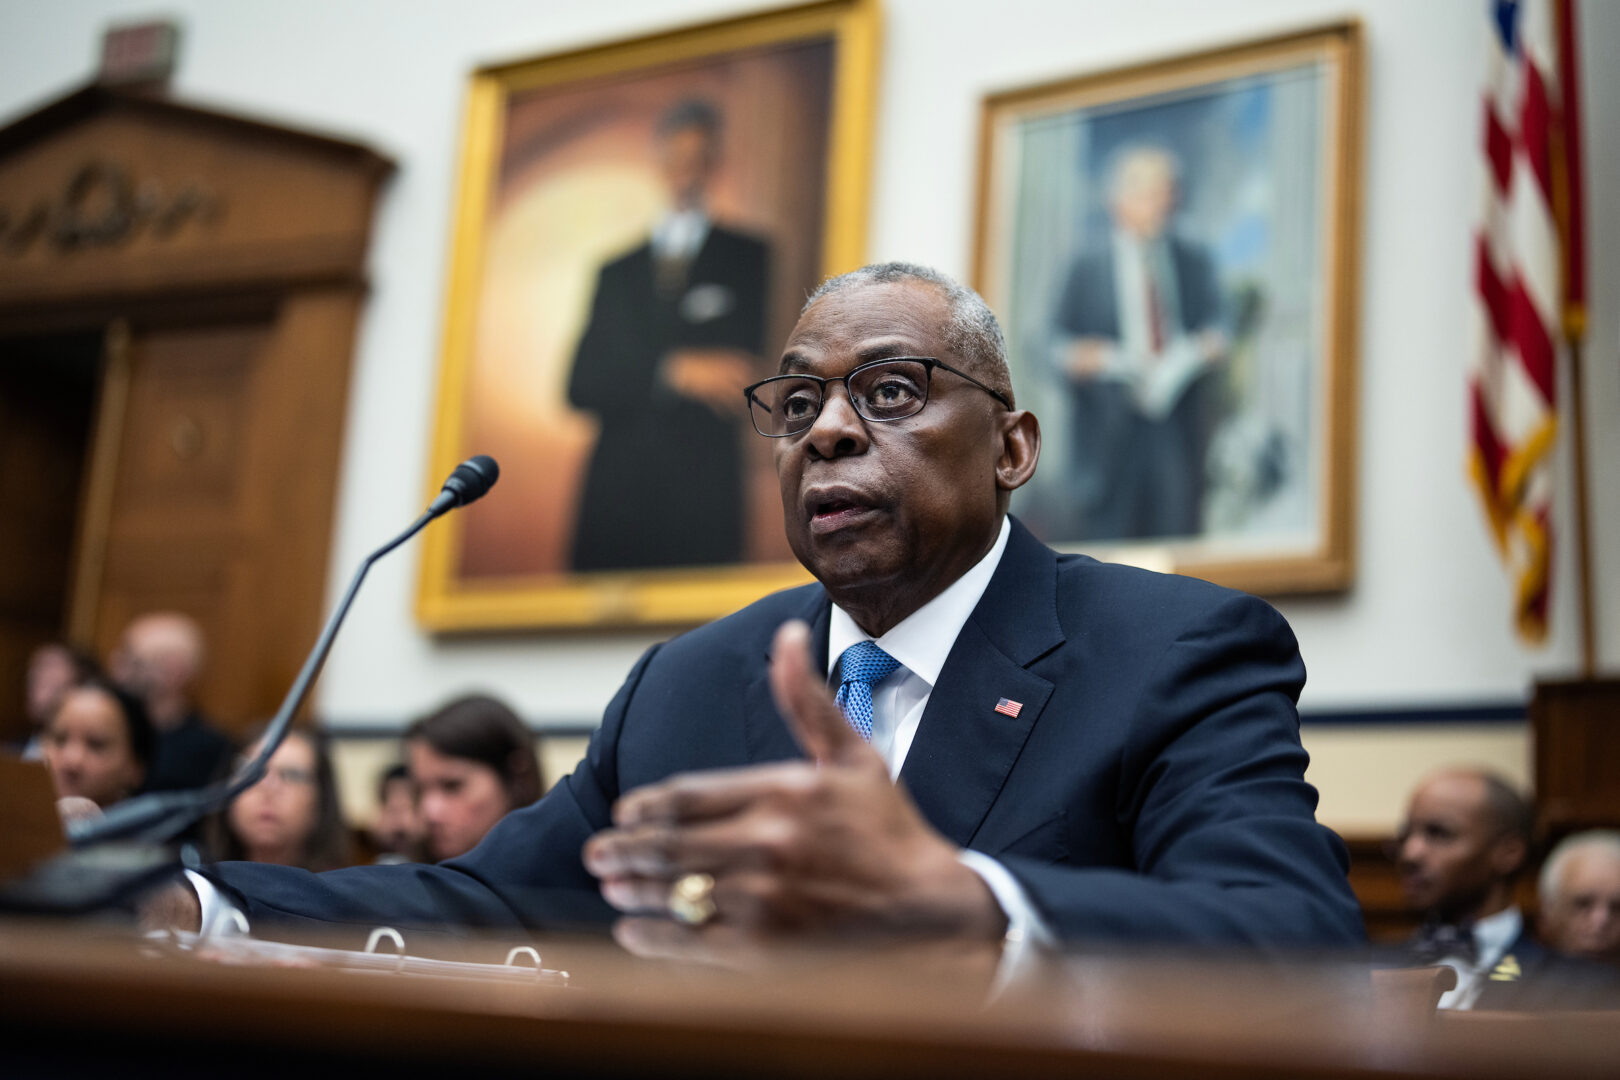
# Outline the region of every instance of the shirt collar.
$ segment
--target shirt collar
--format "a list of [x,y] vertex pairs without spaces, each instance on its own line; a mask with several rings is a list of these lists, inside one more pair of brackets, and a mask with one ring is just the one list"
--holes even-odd
[[654,253],[661,258],[693,258],[701,247],[708,234],[710,223],[707,214],[700,208],[673,211],[666,215],[654,229],[651,240]]
[[1479,920],[1472,925],[1480,966],[1493,966],[1522,932],[1523,922],[1520,910],[1517,906],[1510,906],[1504,910]]
[[1010,520],[1004,515],[997,541],[983,558],[942,592],[880,637],[873,639],[858,626],[851,615],[836,604],[832,606],[829,627],[829,676],[845,650],[859,641],[872,640],[908,670],[932,686],[936,684],[954,642],[986,590],[1006,548],[1010,534]]

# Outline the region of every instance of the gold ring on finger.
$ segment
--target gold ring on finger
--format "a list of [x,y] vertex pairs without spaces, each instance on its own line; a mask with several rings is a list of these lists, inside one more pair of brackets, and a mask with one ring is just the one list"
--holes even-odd
[[671,913],[676,920],[688,926],[701,926],[713,919],[717,913],[713,897],[715,879],[707,873],[689,873],[676,880],[670,890],[669,905]]

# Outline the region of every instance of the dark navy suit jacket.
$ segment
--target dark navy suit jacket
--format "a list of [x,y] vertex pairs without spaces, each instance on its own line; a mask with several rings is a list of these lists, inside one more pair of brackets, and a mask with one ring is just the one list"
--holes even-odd
[[1525,928],[1506,951],[1493,970],[1485,975],[1486,982],[1472,1007],[1477,1011],[1547,1011],[1612,1009],[1620,1008],[1620,971],[1595,961],[1559,955],[1544,946]]
[[[1305,674],[1293,635],[1280,615],[1258,599],[1188,578],[1160,575],[1051,551],[1015,522],[1003,561],[949,654],[899,778],[930,823],[950,840],[1002,860],[1058,935],[1068,941],[1149,941],[1270,946],[1342,946],[1361,941],[1362,925],[1341,842],[1313,819],[1317,793],[1305,781],[1295,702]],[[472,853],[438,866],[367,867],[320,874],[247,864],[226,864],[216,874],[252,919],[558,927],[608,915],[580,861],[581,845],[607,824],[617,795],[677,772],[771,761],[799,754],[768,691],[767,651],[776,628],[787,618],[806,618],[825,653],[830,605],[824,590],[813,585],[774,595],[651,650],[640,659],[609,706],[584,763],[536,805],[509,815]],[[1002,697],[1023,704],[1015,718],[994,711]]]

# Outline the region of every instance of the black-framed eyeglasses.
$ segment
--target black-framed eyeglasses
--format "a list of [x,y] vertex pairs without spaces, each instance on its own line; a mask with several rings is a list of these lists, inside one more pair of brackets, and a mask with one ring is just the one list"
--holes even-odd
[[917,415],[927,403],[932,373],[935,367],[965,379],[1011,409],[1011,402],[1005,395],[971,376],[932,357],[899,357],[872,361],[856,367],[843,377],[825,378],[804,374],[778,375],[744,388],[754,428],[765,437],[778,438],[800,433],[814,424],[824,405],[828,383],[843,382],[857,415],[869,422],[889,422]]

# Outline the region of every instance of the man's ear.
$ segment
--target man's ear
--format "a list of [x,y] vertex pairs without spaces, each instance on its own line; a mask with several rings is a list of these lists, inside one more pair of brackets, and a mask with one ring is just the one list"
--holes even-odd
[[1001,454],[996,467],[997,486],[1000,490],[1010,492],[1024,485],[1034,475],[1041,449],[1041,433],[1038,419],[1028,410],[1008,411],[1001,416]]

